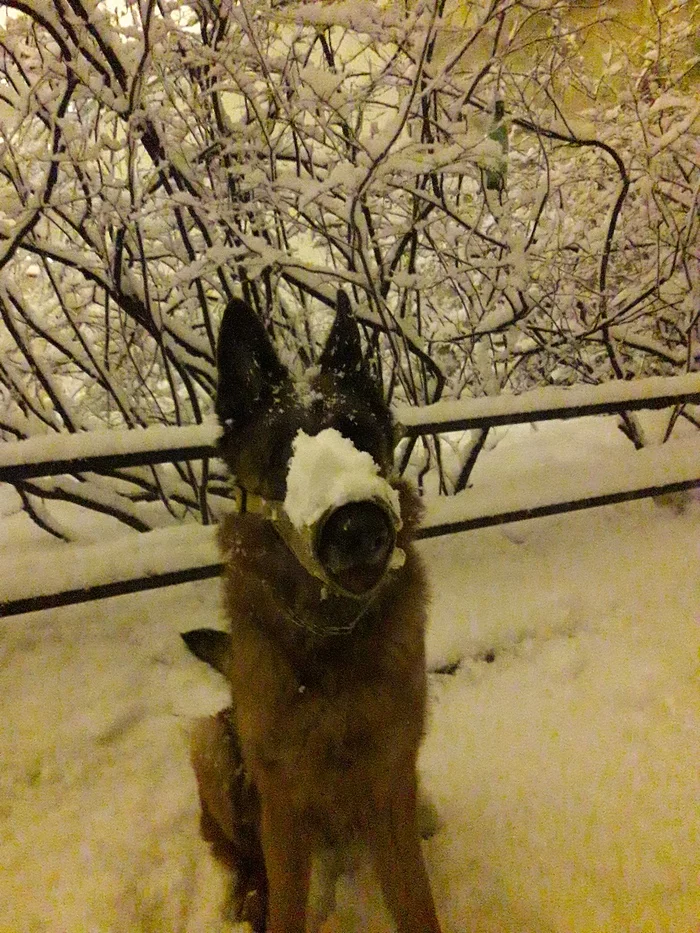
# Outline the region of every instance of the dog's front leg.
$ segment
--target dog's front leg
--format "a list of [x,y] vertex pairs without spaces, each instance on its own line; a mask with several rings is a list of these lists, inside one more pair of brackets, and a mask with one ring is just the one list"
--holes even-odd
[[421,842],[417,822],[417,784],[414,770],[407,768],[399,777],[390,801],[377,813],[377,818],[368,829],[369,842],[375,866],[386,902],[400,933],[440,933],[440,929],[421,848]]
[[283,791],[284,782],[276,772],[255,776],[261,802],[261,838],[268,884],[268,914],[267,933],[304,933],[311,864],[310,842],[303,821],[290,805],[290,796]]

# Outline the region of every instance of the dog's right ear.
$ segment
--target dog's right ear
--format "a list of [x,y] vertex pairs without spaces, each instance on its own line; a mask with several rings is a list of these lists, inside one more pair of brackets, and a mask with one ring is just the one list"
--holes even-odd
[[289,378],[287,370],[279,360],[269,337],[260,319],[242,299],[233,298],[225,309],[220,328],[217,351],[218,381],[216,404],[216,413],[223,427],[235,427],[243,421],[254,403],[267,400]]
[[331,373],[342,380],[349,381],[366,379],[369,373],[367,362],[363,356],[359,328],[348,297],[342,289],[337,292],[336,315],[319,362],[321,373]]

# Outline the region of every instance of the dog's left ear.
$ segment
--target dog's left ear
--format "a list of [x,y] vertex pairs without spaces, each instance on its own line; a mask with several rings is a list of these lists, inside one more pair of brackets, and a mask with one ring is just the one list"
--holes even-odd
[[342,378],[351,378],[357,375],[367,375],[368,369],[362,350],[359,329],[346,293],[339,289],[337,296],[336,316],[320,359],[321,372],[326,373],[330,372]]
[[224,311],[219,333],[217,352],[218,384],[216,402],[216,412],[221,424],[236,429],[245,421],[254,405],[259,402],[269,403],[278,389],[289,379],[288,372],[279,359],[262,322],[249,305],[237,298],[232,298]]

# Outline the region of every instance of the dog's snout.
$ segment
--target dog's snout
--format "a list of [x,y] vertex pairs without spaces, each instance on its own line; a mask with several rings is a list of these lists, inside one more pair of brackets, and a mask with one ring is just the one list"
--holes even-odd
[[372,587],[384,571],[395,544],[395,533],[393,524],[385,509],[375,503],[363,501],[347,503],[333,512],[325,522],[317,543],[317,557],[328,573],[335,579],[343,579],[344,585],[355,591],[361,592]]

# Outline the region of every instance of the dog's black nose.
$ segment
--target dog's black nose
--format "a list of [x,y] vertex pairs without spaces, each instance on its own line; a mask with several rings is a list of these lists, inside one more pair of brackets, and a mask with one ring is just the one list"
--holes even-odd
[[384,572],[395,543],[395,531],[389,515],[382,507],[372,502],[363,501],[348,503],[338,508],[325,521],[317,542],[317,556],[327,573],[347,588],[355,592],[361,592],[374,586]]

